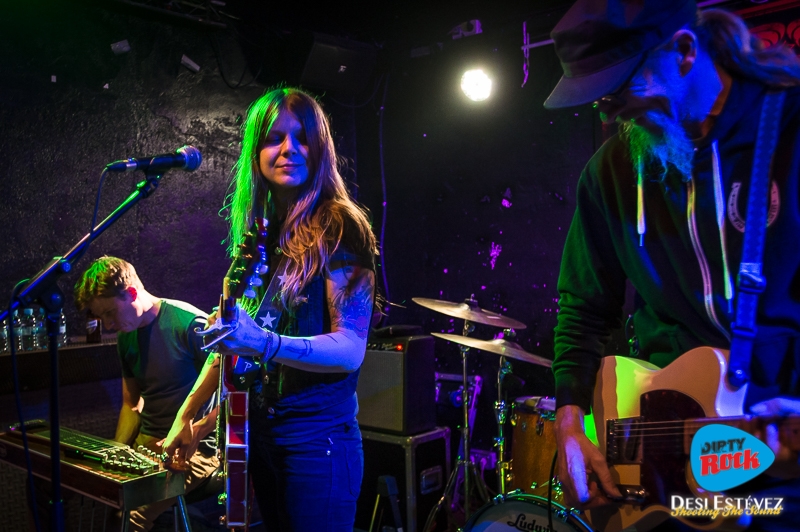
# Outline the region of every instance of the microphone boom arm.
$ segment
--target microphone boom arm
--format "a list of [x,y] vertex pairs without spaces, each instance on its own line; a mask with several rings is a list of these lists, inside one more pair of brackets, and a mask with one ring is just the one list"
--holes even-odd
[[[155,191],[164,170],[152,173],[146,172],[146,179],[138,183],[134,191],[110,214],[87,234],[62,257],[55,257],[21,289],[16,298],[10,302],[9,308],[0,312],[0,321],[6,318],[14,310],[22,306],[28,306],[45,294],[57,283],[61,276],[71,271],[74,264],[83,255],[90,244],[140,200],[147,197]],[[42,306],[49,307],[51,302],[41,300]],[[62,302],[54,302],[60,307]]]

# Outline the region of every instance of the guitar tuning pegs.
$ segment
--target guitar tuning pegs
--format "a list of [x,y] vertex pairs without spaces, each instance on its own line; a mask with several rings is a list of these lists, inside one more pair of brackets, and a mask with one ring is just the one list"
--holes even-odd
[[263,275],[267,273],[270,267],[266,264],[260,264],[257,269],[258,274]]
[[251,286],[261,286],[263,285],[263,281],[258,277],[256,276],[251,279]]
[[252,299],[256,297],[256,293],[252,288],[248,288],[243,292],[244,297],[249,298],[247,299]]

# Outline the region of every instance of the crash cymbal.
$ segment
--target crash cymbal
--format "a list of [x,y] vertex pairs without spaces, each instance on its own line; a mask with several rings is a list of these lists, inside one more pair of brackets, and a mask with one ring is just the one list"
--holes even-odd
[[461,303],[455,303],[446,301],[424,298],[412,298],[412,301],[424,307],[446,315],[470,321],[504,328],[521,329],[526,329],[526,324],[493,312],[484,310],[478,307],[476,301],[472,299],[468,299]]
[[552,367],[552,361],[543,357],[532,354],[522,349],[520,345],[504,339],[482,340],[470,337],[451,334],[439,333],[433,332],[432,335],[458,344],[493,353],[525,362],[547,367]]

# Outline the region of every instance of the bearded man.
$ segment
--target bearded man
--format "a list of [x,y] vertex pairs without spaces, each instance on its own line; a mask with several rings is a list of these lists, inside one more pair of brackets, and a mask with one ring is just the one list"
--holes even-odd
[[[785,97],[770,177],[769,212],[762,270],[767,281],[756,311],[757,335],[754,342],[745,407],[756,413],[783,414],[800,411],[800,255],[800,63],[790,50],[780,47],[765,49],[738,17],[719,9],[698,12],[694,0],[578,0],[551,33],[565,74],[544,105],[548,108],[562,108],[594,102],[606,124],[618,123],[620,129],[591,157],[578,182],[576,211],[566,241],[558,284],[560,309],[555,335],[556,425],[559,473],[567,503],[587,509],[621,500],[622,494],[613,480],[604,457],[584,434],[584,414],[589,411],[598,368],[612,329],[620,326],[627,282],[635,288],[633,355],[663,368],[688,350],[702,346],[730,349],[735,306],[740,292],[735,280],[742,256],[743,234],[753,156],[762,103],[769,91],[784,91]],[[770,446],[796,468],[797,454],[781,446],[773,426],[768,432]],[[787,496],[798,487],[795,481],[785,481],[775,489]],[[800,512],[786,499],[786,516]],[[780,518],[772,518],[766,528],[779,528]],[[749,485],[756,492],[766,487]]]

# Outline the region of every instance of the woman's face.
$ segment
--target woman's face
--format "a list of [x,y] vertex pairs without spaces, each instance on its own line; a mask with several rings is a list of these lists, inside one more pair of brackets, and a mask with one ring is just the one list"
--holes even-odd
[[308,178],[308,148],[305,131],[303,127],[294,114],[286,110],[282,110],[273,124],[265,140],[259,148],[259,168],[262,174],[274,191],[280,193],[294,189],[304,184]]

